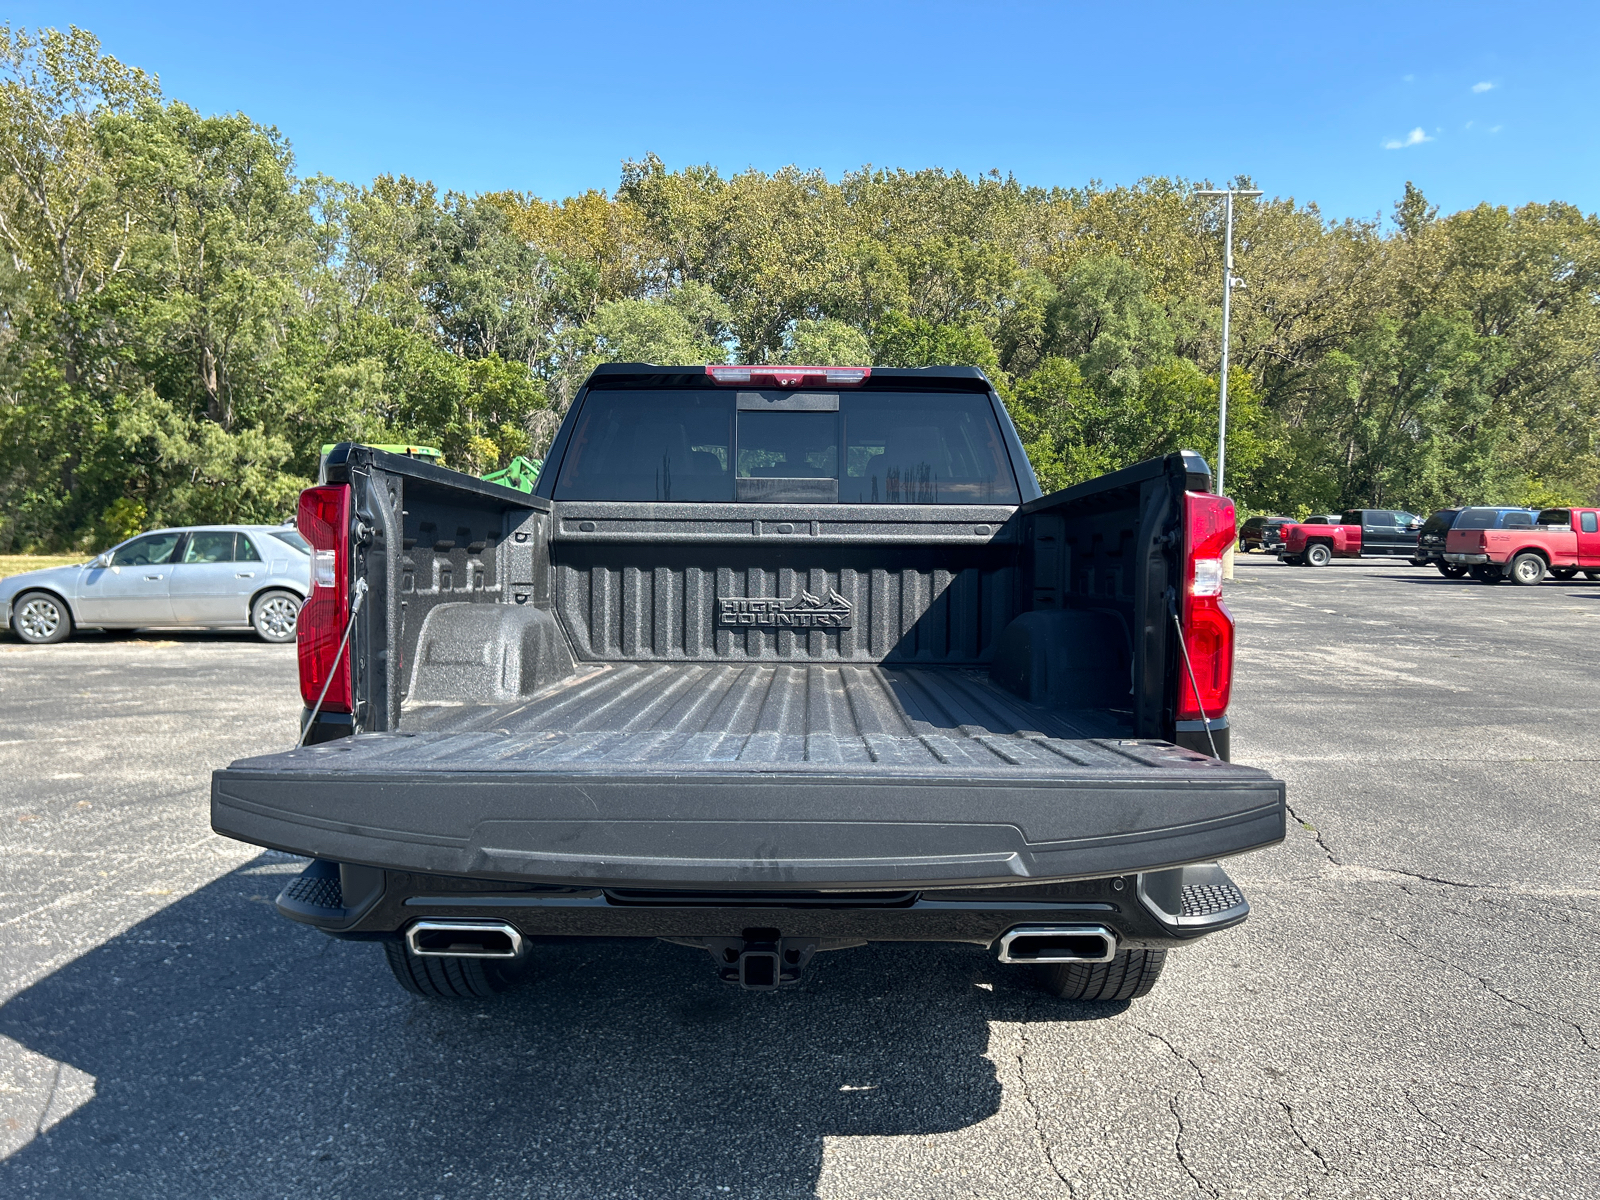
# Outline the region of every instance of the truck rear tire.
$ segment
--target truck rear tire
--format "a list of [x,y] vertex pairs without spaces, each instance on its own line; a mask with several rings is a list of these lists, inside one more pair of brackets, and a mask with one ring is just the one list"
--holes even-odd
[[1304,558],[1307,565],[1315,567],[1322,567],[1329,564],[1333,556],[1331,548],[1324,543],[1315,543],[1307,547]]
[[1067,963],[1043,965],[1036,969],[1040,983],[1047,992],[1062,999],[1095,1002],[1117,1002],[1145,996],[1153,989],[1163,969],[1167,950],[1126,950],[1107,963]]
[[411,954],[401,940],[383,942],[387,962],[398,983],[407,991],[426,998],[451,1000],[485,998],[507,990],[519,980],[526,967],[526,958],[513,960],[454,957],[419,956]]
[[1465,565],[1454,563],[1441,562],[1436,563],[1438,571],[1445,577],[1451,579],[1459,579],[1466,576],[1468,569]]
[[1515,584],[1523,586],[1530,586],[1538,584],[1544,579],[1548,565],[1540,555],[1530,552],[1517,555],[1513,560],[1509,570],[1506,574],[1508,579]]

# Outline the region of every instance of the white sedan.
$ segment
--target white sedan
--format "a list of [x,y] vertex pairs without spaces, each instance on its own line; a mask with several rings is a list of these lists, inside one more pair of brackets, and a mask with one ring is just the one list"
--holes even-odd
[[152,531],[133,538],[83,564],[29,571],[0,580],[0,617],[25,643],[46,644],[63,640],[76,628],[133,628],[150,627],[253,628],[263,640],[280,643],[294,640],[297,616],[310,587],[310,547],[292,526],[217,525]]

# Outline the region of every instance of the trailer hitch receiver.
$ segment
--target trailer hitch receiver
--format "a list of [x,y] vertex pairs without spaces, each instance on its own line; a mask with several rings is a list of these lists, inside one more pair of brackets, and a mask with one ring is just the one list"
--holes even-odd
[[735,983],[748,990],[771,991],[798,982],[805,967],[819,948],[818,938],[785,938],[775,929],[745,929],[740,938],[705,938],[702,942],[717,962],[719,977],[726,982]]

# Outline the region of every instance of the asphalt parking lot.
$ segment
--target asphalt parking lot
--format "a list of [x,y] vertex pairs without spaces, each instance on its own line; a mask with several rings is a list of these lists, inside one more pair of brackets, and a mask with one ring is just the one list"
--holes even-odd
[[1052,1000],[978,948],[876,947],[821,956],[802,986],[773,996],[718,984],[703,953],[661,943],[583,943],[544,951],[533,982],[508,996],[454,1010],[401,993],[373,947],[336,942],[276,917],[270,902],[299,862],[215,837],[207,824],[208,772],[232,759],[288,744],[297,710],[294,651],[231,634],[100,636],[40,649],[0,640],[0,1195],[216,1197],[1409,1197],[1593,1196],[1600,1178],[1600,853],[1594,742],[1600,705],[1600,582],[1489,587],[1394,563],[1293,568],[1251,555],[1227,591],[1241,637],[1233,716],[1235,757],[1285,777],[1295,820],[1285,845],[1229,864],[1255,906],[1247,925],[1175,954],[1152,996],[1109,1011]]

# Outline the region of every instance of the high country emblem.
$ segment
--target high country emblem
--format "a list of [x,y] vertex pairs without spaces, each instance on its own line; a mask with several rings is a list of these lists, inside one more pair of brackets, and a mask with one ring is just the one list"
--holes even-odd
[[826,601],[802,589],[799,596],[787,599],[760,597],[722,597],[718,599],[718,626],[728,628],[826,629],[845,629],[851,627],[851,604],[835,590],[830,589]]

